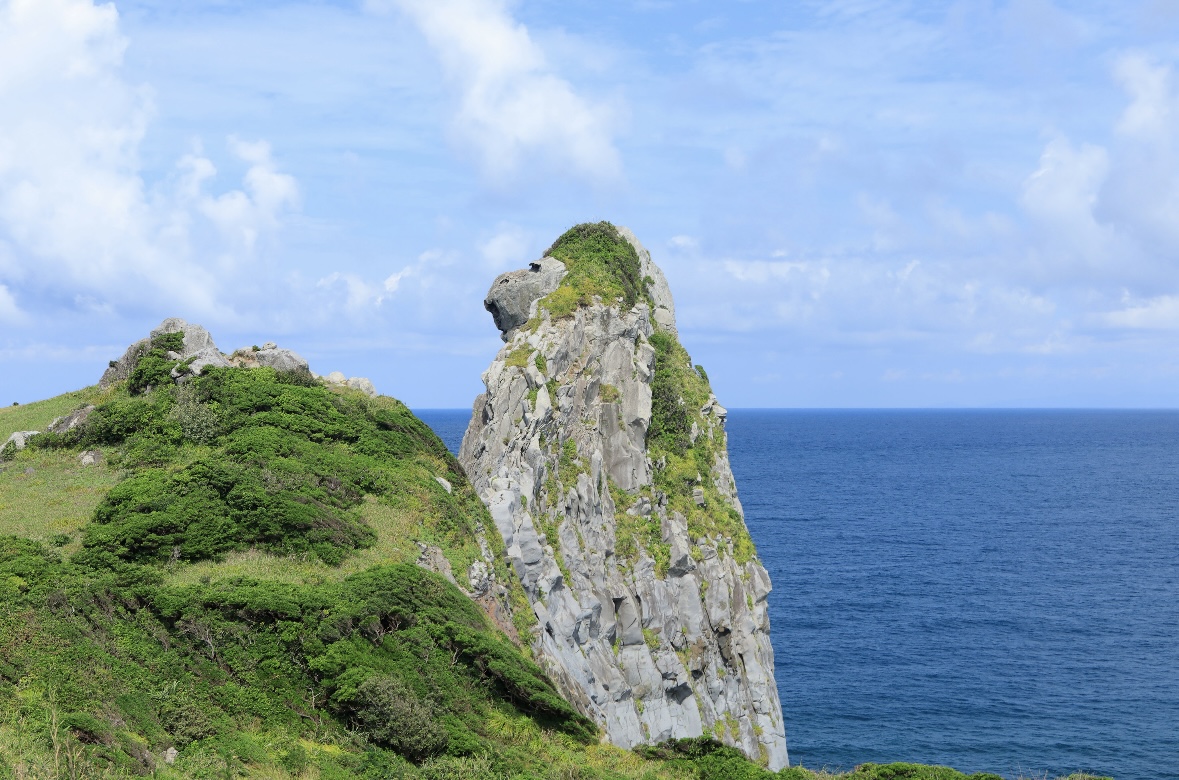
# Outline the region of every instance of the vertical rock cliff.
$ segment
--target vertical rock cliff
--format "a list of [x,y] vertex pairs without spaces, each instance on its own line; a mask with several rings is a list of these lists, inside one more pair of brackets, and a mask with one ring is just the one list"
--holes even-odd
[[694,366],[678,340],[672,298],[663,274],[630,231],[601,222],[571,228],[530,268],[505,274],[494,281],[485,303],[506,343],[483,376],[487,391],[476,399],[459,460],[488,506],[538,619],[533,651],[571,702],[604,728],[611,742],[624,747],[709,733],[775,770],[788,764],[784,727],[776,686],[766,600],[771,584],[748,535],[727,456],[724,409],[713,395],[703,368]]

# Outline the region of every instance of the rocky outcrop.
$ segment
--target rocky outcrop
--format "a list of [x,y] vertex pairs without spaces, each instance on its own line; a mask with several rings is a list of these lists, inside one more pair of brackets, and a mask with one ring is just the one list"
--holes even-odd
[[64,416],[56,418],[50,423],[47,429],[48,433],[65,434],[84,424],[96,407],[88,404]]
[[341,387],[345,387],[362,392],[371,397],[376,397],[378,393],[372,381],[367,378],[361,377],[346,377],[342,372],[334,371],[325,376],[314,375],[318,378],[330,385]]
[[273,342],[267,342],[258,348],[253,347],[236,350],[228,359],[228,364],[236,367],[251,368],[265,366],[284,371],[310,372],[309,365],[307,361],[292,350],[280,348]]
[[218,349],[208,331],[200,325],[191,324],[180,318],[167,318],[150,333],[149,337],[133,343],[119,360],[111,362],[98,383],[100,387],[105,388],[129,378],[139,359],[151,349],[151,339],[160,335],[179,332],[183,333],[183,348],[169,356],[178,361],[188,361],[188,371],[198,375],[206,366],[225,367],[231,365]]
[[526,323],[535,312],[534,304],[540,299],[557,289],[566,272],[565,265],[552,257],[543,257],[539,260],[529,264],[529,268],[503,274],[495,280],[484,302],[484,306],[491,314],[496,326],[502,332],[505,341],[509,331]]
[[0,448],[0,452],[12,452],[21,450],[26,446],[29,439],[40,434],[40,431],[16,431],[9,436],[4,445]]
[[537,617],[533,651],[569,700],[602,726],[611,742],[624,747],[710,733],[775,770],[788,763],[782,714],[776,687],[766,599],[771,584],[748,539],[725,447],[725,411],[710,393],[702,373],[675,361],[686,360],[675,331],[674,306],[664,276],[632,234],[622,228],[616,235],[633,245],[641,266],[646,294],[631,307],[599,297],[560,318],[551,317],[541,297],[555,290],[556,259],[496,278],[486,302],[506,343],[483,376],[487,391],[477,398],[458,458],[491,513]]

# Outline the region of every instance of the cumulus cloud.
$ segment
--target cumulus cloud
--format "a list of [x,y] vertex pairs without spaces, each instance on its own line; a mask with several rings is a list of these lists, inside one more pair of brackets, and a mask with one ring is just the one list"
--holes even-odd
[[[1129,101],[1113,126],[1108,144],[1075,143],[1065,136],[1056,136],[1045,146],[1038,169],[1026,180],[1020,203],[1033,225],[1031,261],[1041,272],[1041,283],[1062,286],[1090,286],[1108,298],[1110,289],[1127,288],[1140,298],[1177,293],[1174,271],[1179,259],[1179,223],[1174,219],[1179,210],[1179,96],[1172,68],[1134,52],[1117,60],[1112,73]],[[1157,320],[1166,296],[1147,307],[1137,304],[1123,316],[1099,318],[1110,325]]]
[[525,25],[514,20],[504,0],[366,0],[366,7],[374,11],[401,10],[418,26],[461,93],[460,107],[455,120],[455,132],[462,142],[476,151],[481,167],[491,180],[502,183],[542,158],[552,169],[569,169],[583,177],[598,181],[616,179],[623,171],[620,156],[613,139],[612,112],[607,105],[595,103],[578,94],[570,83],[555,73]]
[[[343,315],[355,321],[368,319],[376,315],[380,309],[404,292],[407,285],[412,282],[420,294],[437,285],[440,277],[450,277],[448,267],[454,264],[455,257],[450,253],[435,248],[422,253],[412,262],[389,274],[382,281],[373,280],[354,273],[334,272],[319,279],[315,286],[321,294],[315,302],[320,318]],[[424,293],[414,301],[416,314],[420,316],[428,305]]]
[[127,83],[121,71],[126,42],[113,4],[96,5],[90,0],[0,0],[0,238],[8,247],[0,276],[11,294],[48,297],[81,308],[136,305],[148,300],[207,315],[225,314],[221,295],[233,282],[219,275],[251,258],[260,236],[277,230],[281,215],[296,204],[297,188],[293,178],[278,172],[266,144],[230,140],[230,151],[248,166],[241,188],[213,196],[206,190],[218,171],[200,148],[180,159],[173,179],[153,188],[144,180],[138,155],[153,113],[150,90]]

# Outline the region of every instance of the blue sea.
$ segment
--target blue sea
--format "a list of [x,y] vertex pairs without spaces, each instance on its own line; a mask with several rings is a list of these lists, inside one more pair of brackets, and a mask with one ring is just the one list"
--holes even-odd
[[[861,762],[913,761],[1019,777],[1052,777],[1082,770],[1133,780],[1179,777],[1179,411],[960,411],[732,410],[728,421],[730,455],[748,525],[775,586],[770,598],[777,676],[792,764],[845,770]],[[458,449],[469,411],[419,411],[453,451]]]

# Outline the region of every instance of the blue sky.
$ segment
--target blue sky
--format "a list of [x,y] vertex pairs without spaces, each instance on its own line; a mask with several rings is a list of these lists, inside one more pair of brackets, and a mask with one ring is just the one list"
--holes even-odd
[[323,2],[0,0],[0,402],[26,402],[95,382],[109,359],[167,315],[203,323],[224,350],[272,340],[303,353],[317,371],[369,376],[380,390],[419,408],[469,406],[500,341],[480,301],[494,276],[534,259],[571,224],[604,218],[635,230],[671,281],[683,341],[728,406],[1176,406],[1179,362],[1179,0],[1130,2],[801,0],[797,2],[582,2],[578,0],[366,0]]

